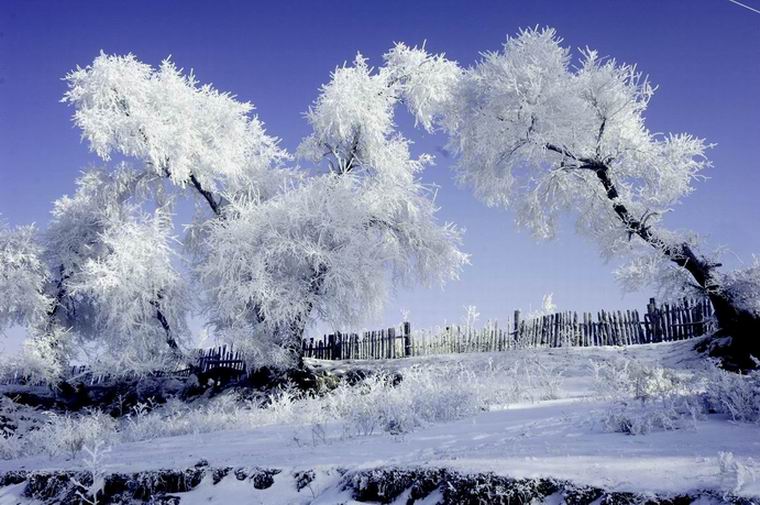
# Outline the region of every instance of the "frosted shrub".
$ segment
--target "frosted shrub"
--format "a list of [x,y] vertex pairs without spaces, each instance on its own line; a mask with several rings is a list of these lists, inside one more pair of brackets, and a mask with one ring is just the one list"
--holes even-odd
[[707,407],[710,411],[729,415],[734,421],[760,423],[760,372],[754,370],[747,375],[742,375],[728,372],[715,368],[713,372],[708,379],[704,396]]
[[11,433],[6,436],[4,433],[0,440],[0,459],[6,460],[18,458],[24,455],[24,439],[15,433]]
[[558,397],[559,391],[562,381],[562,370],[551,364],[547,364],[537,357],[533,357],[516,361],[513,366],[511,371],[510,378],[515,388],[514,392],[517,399],[532,401],[555,399]]
[[657,400],[649,401],[640,400],[626,401],[620,401],[605,412],[602,422],[605,429],[609,431],[626,433],[633,435],[644,435],[653,431],[674,430],[694,427],[694,423],[701,414],[699,403],[693,398],[685,397],[664,397]]
[[591,365],[594,376],[594,388],[601,397],[612,400],[629,397],[645,401],[672,393],[684,393],[688,388],[687,383],[673,372],[660,367],[652,367],[636,361],[624,359],[598,362],[592,361]]
[[556,397],[562,378],[562,371],[545,365],[533,357],[516,361],[498,355],[485,362],[449,362],[412,366],[393,374],[376,373],[353,385],[343,381],[334,389],[317,394],[305,393],[287,385],[263,398],[244,399],[232,392],[212,398],[186,403],[178,399],[169,399],[165,404],[139,403],[125,416],[117,421],[100,412],[77,415],[48,414],[46,418],[37,421],[39,429],[22,428],[23,438],[6,437],[0,441],[0,454],[7,458],[43,452],[53,456],[63,454],[74,458],[85,447],[94,447],[97,442],[149,440],[155,438],[229,430],[242,430],[271,425],[311,426],[313,439],[325,442],[329,433],[328,424],[342,428],[343,437],[367,436],[379,433],[399,434],[408,432],[430,423],[451,421],[475,414],[479,410],[498,408],[517,401],[533,401]]
[[483,365],[480,361],[447,366],[441,369],[439,379],[456,383],[457,387],[474,393],[481,408],[497,408],[514,402],[532,402],[557,398],[563,379],[563,372],[559,367],[547,364],[533,355],[515,361],[502,355],[494,355]]
[[233,428],[239,425],[239,421],[243,407],[238,404],[237,396],[230,394],[225,394],[204,403],[199,403],[195,405],[188,405],[177,399],[171,399],[162,406],[153,408],[150,404],[139,404],[134,407],[132,413],[127,418],[123,429],[122,438],[131,441],[137,441],[166,436],[175,436],[202,433]]
[[259,419],[259,423],[285,423],[297,421],[299,419],[317,420],[314,417],[322,417],[314,413],[314,400],[313,396],[300,394],[292,385],[289,384],[272,394],[267,399],[267,405],[265,410],[261,410],[260,406],[255,404],[249,404],[249,407],[253,407],[251,411],[263,414],[267,419]]
[[237,403],[237,397],[232,394],[226,394],[213,399],[204,405],[196,408],[182,409],[180,401],[161,410],[156,413],[167,426],[160,432],[165,436],[170,436],[191,433],[196,434],[225,429],[237,426],[241,408]]
[[592,362],[595,389],[602,398],[613,400],[609,407],[603,412],[601,422],[605,430],[636,435],[646,434],[653,431],[672,430],[693,427],[696,420],[702,413],[702,405],[695,393],[695,382],[680,377],[671,371],[629,360],[615,360],[617,361]]
[[75,493],[85,505],[98,505],[98,495],[103,493],[105,486],[105,480],[107,469],[106,459],[111,450],[111,447],[104,447],[103,441],[98,441],[92,449],[86,446],[83,448],[86,455],[83,459],[84,466],[90,473],[92,481],[88,486],[72,477],[73,482],[81,489]]
[[381,417],[386,417],[386,413],[379,411],[387,409],[389,400],[387,392],[388,385],[384,377],[377,376],[366,379],[353,388],[346,386],[332,395],[337,401],[334,405],[330,405],[328,398],[328,405],[335,408],[333,413],[344,420],[343,430],[345,436],[368,436],[373,434],[381,421]]
[[482,401],[482,391],[472,386],[475,378],[469,374],[470,385],[461,380],[463,374],[451,375],[447,373],[432,374],[419,370],[405,375],[399,392],[410,396],[414,407],[420,418],[425,421],[443,421],[456,419],[472,414],[479,409],[485,407]]
[[32,432],[29,436],[31,444],[30,452],[45,452],[50,456],[67,455],[73,459],[85,446],[94,447],[97,443],[109,441],[115,437],[116,421],[106,414],[98,411],[94,411],[81,415],[60,415],[52,412],[48,412],[48,421],[38,430]]
[[478,396],[473,388],[461,387],[455,377],[444,378],[441,370],[414,367],[404,372],[403,379],[398,385],[393,385],[393,377],[386,375],[378,375],[364,380],[359,385],[352,388],[345,387],[334,395],[336,399],[340,398],[335,405],[335,413],[341,418],[345,418],[344,431],[347,435],[371,435],[376,429],[394,434],[408,432],[424,423],[453,420],[475,412],[478,408]]
[[246,405],[235,422],[250,426],[277,423],[304,424],[322,424],[336,421],[342,424],[344,436],[367,436],[378,432],[401,433],[410,431],[426,423],[450,421],[469,415],[494,403],[494,398],[501,403],[514,397],[510,380],[504,380],[504,374],[509,372],[496,367],[477,373],[459,364],[443,366],[415,366],[401,372],[401,377],[384,373],[373,375],[354,385],[343,382],[335,389],[320,396],[297,394],[293,389],[284,389],[269,397],[264,406]]
[[243,399],[231,392],[208,400],[188,404],[176,399],[171,399],[164,405],[151,408],[139,403],[123,424],[121,436],[125,440],[136,441],[165,436],[205,433],[230,429],[244,429],[275,424],[305,424],[319,421],[328,417],[322,411],[326,408],[323,400],[310,395],[298,393],[291,387],[286,387],[271,394],[265,399]]
[[561,370],[542,364],[537,358],[514,361],[490,359],[485,366],[481,363],[457,363],[440,365],[416,366],[401,371],[402,381],[393,387],[393,377],[380,375],[365,380],[356,387],[341,386],[324,400],[334,403],[337,416],[346,418],[347,431],[359,435],[372,434],[376,429],[393,433],[407,432],[425,423],[455,420],[489,408],[498,408],[517,401],[534,401],[557,397],[562,378]]
[[129,440],[146,440],[163,435],[167,427],[172,426],[176,414],[178,414],[180,409],[173,409],[176,403],[167,406],[162,411],[165,415],[153,414],[153,406],[151,401],[145,403],[140,401],[133,407],[131,413],[127,416],[123,432],[123,437]]
[[755,462],[749,457],[746,464],[739,461],[732,452],[720,452],[718,460],[719,466],[719,472],[721,483],[721,487],[728,493],[737,494],[748,484],[755,481],[757,477],[754,472],[752,466]]
[[28,434],[38,428],[42,422],[42,414],[34,408],[16,403],[8,397],[2,396],[0,400],[0,459],[12,459],[24,455],[29,447]]

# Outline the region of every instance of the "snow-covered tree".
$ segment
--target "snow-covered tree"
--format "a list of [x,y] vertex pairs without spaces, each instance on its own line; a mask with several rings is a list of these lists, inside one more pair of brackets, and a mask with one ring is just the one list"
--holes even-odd
[[13,229],[4,222],[0,222],[0,332],[13,325],[30,326],[45,324],[47,313],[51,310],[52,300],[46,293],[46,286],[49,280],[49,273],[43,257],[43,249],[35,226],[25,226]]
[[[74,122],[80,127],[92,150],[106,162],[115,153],[138,160],[142,167],[143,177],[151,176],[168,180],[171,186],[181,191],[188,190],[197,197],[198,209],[188,237],[189,254],[201,257],[216,257],[215,245],[205,238],[205,230],[210,228],[210,221],[227,221],[229,212],[228,202],[267,198],[287,186],[288,181],[297,179],[297,173],[279,168],[289,157],[277,144],[277,139],[267,135],[261,122],[251,114],[252,104],[238,101],[229,94],[219,92],[209,85],[199,85],[192,74],[186,75],[167,59],[157,69],[140,62],[132,55],[116,56],[101,54],[87,68],[78,68],[67,76],[69,88],[63,99],[75,107]],[[167,337],[172,323],[162,311],[159,321],[165,321]],[[165,303],[168,299],[163,292],[156,292]],[[148,304],[159,303],[157,298]]]
[[515,207],[518,223],[542,239],[553,236],[560,213],[575,212],[579,230],[595,239],[606,256],[630,255],[635,260],[625,271],[645,280],[650,272],[663,279],[679,279],[681,287],[697,289],[711,298],[722,333],[732,336],[741,353],[760,355],[760,310],[742,301],[748,298],[736,292],[748,289],[720,273],[714,260],[698,254],[693,238],[662,229],[661,217],[693,190],[693,184],[709,164],[704,152],[709,146],[701,139],[688,134],[655,135],[646,127],[644,114],[655,89],[635,66],[600,57],[595,50],[580,50],[577,66],[572,63],[573,53],[563,45],[553,29],[529,29],[506,41],[502,51],[488,52],[471,68],[463,69],[452,86],[447,104],[427,113],[420,122],[441,126],[450,136],[450,149],[459,155],[457,177],[488,205]]
[[69,354],[68,333],[65,329],[55,324],[54,319],[56,312],[56,299],[53,294],[55,285],[44,256],[45,251],[42,238],[33,225],[13,229],[4,223],[0,223],[0,333],[11,326],[21,326],[27,329],[31,338],[24,343],[23,368],[26,373],[41,379],[54,380],[61,372]]
[[126,216],[111,217],[107,222],[93,225],[104,228],[98,234],[95,250],[100,249],[97,254],[82,254],[80,261],[63,282],[74,310],[67,313],[68,325],[85,345],[84,350],[93,350],[92,360],[115,370],[149,371],[160,367],[166,360],[181,357],[182,344],[187,334],[186,317],[190,304],[185,282],[175,266],[177,255],[171,248],[173,228],[168,210],[161,208],[150,214],[134,209]]
[[3,292],[0,323],[25,325],[31,337],[24,350],[37,370],[48,369],[43,375],[52,377],[61,371],[73,352],[90,349],[97,352],[95,363],[113,371],[148,370],[161,364],[166,357],[177,357],[185,330],[185,314],[189,307],[182,280],[172,263],[173,255],[169,247],[171,223],[163,206],[149,214],[141,208],[144,194],[162,195],[160,189],[155,187],[156,177],[140,173],[121,165],[111,172],[96,169],[87,171],[77,182],[77,190],[73,196],[65,196],[54,202],[53,219],[44,234],[33,234],[32,228],[4,229],[0,234],[2,244]]
[[[360,56],[352,67],[338,68],[307,116],[314,132],[302,142],[298,157],[315,165],[311,171],[282,168],[291,157],[265,131],[261,122],[251,113],[253,107],[181,73],[168,59],[157,70],[131,57],[101,55],[89,66],[68,74],[69,90],[64,99],[76,107],[74,118],[94,152],[106,161],[115,153],[138,160],[151,175],[169,180],[174,187],[190,189],[210,212],[198,212],[186,242],[200,282],[204,307],[212,325],[224,338],[237,342],[258,365],[289,363],[307,325],[316,317],[338,324],[356,323],[378,312],[391,284],[416,281],[441,282],[456,276],[467,257],[458,250],[459,232],[451,225],[437,224],[431,190],[420,183],[418,174],[431,158],[411,156],[409,142],[394,130],[393,109],[407,88],[424,88],[426,83],[404,71],[407,59],[374,72]],[[420,91],[418,100],[410,104],[413,111],[432,111],[442,100]],[[450,85],[430,86],[447,92]],[[450,67],[445,60],[430,59]]]
[[385,68],[375,73],[359,55],[353,65],[337,68],[306,116],[314,131],[299,145],[298,156],[316,167],[295,187],[267,200],[259,199],[235,201],[228,220],[213,222],[209,234],[210,243],[217,245],[198,267],[212,300],[210,312],[219,329],[234,335],[258,332],[260,336],[251,342],[259,346],[274,338],[279,350],[299,346],[305,326],[316,317],[338,326],[358,323],[378,313],[392,283],[443,282],[455,277],[467,257],[458,250],[459,234],[454,226],[437,224],[430,191],[419,182],[417,175],[430,160],[429,156],[411,157],[408,140],[395,131],[392,114],[399,99],[396,80]]

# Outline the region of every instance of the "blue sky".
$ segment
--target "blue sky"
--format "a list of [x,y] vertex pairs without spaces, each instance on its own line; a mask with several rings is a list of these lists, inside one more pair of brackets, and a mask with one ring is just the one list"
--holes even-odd
[[[525,26],[553,25],[570,47],[589,46],[625,62],[634,62],[660,86],[647,114],[652,131],[688,131],[718,144],[709,154],[715,166],[693,194],[665,220],[672,227],[691,229],[706,236],[710,247],[729,246],[726,264],[735,267],[760,252],[760,168],[756,151],[760,135],[760,15],[725,0],[657,1],[440,1],[206,2],[153,0],[109,1],[5,1],[0,4],[0,214],[13,225],[34,222],[45,226],[53,199],[73,191],[75,177],[82,168],[97,162],[71,123],[71,109],[59,102],[65,87],[60,78],[77,65],[87,65],[101,49],[110,53],[132,53],[152,65],[169,55],[181,67],[194,69],[197,77],[254,104],[271,133],[282,138],[284,146],[293,150],[308,129],[303,114],[333,69],[360,51],[376,63],[394,41],[421,44],[468,65],[476,60],[480,51],[498,49],[506,36]],[[464,304],[476,304],[483,319],[507,317],[514,308],[536,308],[544,293],[552,292],[560,309],[640,308],[653,290],[623,295],[610,273],[614,265],[602,261],[593,245],[575,234],[570,221],[554,241],[537,243],[513,225],[510,211],[486,208],[452,182],[449,160],[439,153],[445,139],[414,131],[407,117],[399,121],[420,152],[438,153],[438,164],[423,175],[425,181],[439,186],[440,217],[466,228],[465,249],[472,254],[472,265],[444,289],[411,289],[395,292],[381,321],[368,322],[369,326],[397,322],[402,308],[409,308],[414,325],[425,326],[461,319]],[[760,0],[743,0],[758,9]]]

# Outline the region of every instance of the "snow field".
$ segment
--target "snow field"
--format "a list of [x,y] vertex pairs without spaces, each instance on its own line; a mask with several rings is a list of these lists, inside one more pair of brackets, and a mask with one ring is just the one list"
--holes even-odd
[[[113,446],[103,465],[111,472],[123,472],[162,468],[186,468],[205,458],[213,466],[256,466],[282,469],[282,475],[309,469],[335,470],[398,466],[442,467],[463,472],[489,472],[519,478],[552,477],[611,490],[678,493],[707,488],[751,497],[760,495],[760,449],[757,376],[744,377],[717,371],[692,351],[693,341],[624,348],[584,348],[548,349],[491,354],[446,355],[390,361],[356,362],[310,362],[312,366],[336,372],[359,368],[380,371],[354,386],[343,384],[319,396],[300,396],[288,388],[266,400],[239,400],[229,395],[188,405],[176,401],[125,417],[104,433],[94,430],[93,436]],[[54,421],[41,430],[51,448],[42,453],[23,455],[0,463],[0,470],[82,468],[81,454],[55,447],[55,440],[65,440],[56,430],[84,432],[95,413],[75,418]],[[202,495],[204,486],[190,492]]]

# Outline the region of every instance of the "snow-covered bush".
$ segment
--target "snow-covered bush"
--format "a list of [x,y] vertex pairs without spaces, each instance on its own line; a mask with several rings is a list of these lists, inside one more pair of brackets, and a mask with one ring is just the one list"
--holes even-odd
[[388,432],[394,434],[408,432],[426,423],[454,420],[476,412],[480,406],[476,389],[459,382],[460,374],[455,375],[447,381],[440,375],[441,371],[414,367],[404,372],[401,382],[394,384],[397,379],[390,375],[379,374],[366,379],[356,387],[344,385],[340,387],[326,399],[329,407],[339,419],[343,419],[344,433],[349,436],[361,436],[370,435],[376,431]]
[[636,435],[646,434],[654,431],[682,429],[694,426],[694,422],[703,413],[703,405],[696,391],[696,385],[693,379],[682,377],[667,369],[630,360],[621,359],[612,361],[591,362],[594,375],[594,385],[599,396],[612,401],[602,414],[601,423],[605,430]]
[[760,423],[760,371],[752,371],[747,376],[725,371],[715,368],[708,378],[704,395],[708,411],[727,414],[735,421],[755,423]]
[[111,450],[111,447],[105,447],[103,441],[98,441],[93,448],[86,446],[83,448],[86,455],[83,459],[84,466],[90,473],[92,480],[88,486],[72,477],[72,481],[81,489],[75,493],[85,505],[99,505],[98,496],[103,493],[105,486],[105,479],[107,471],[106,459]]
[[100,442],[108,442],[115,437],[116,421],[105,413],[98,411],[93,411],[78,415],[62,415],[52,412],[48,412],[48,422],[42,425],[40,429],[29,433],[30,452],[45,452],[51,457],[62,455],[67,455],[72,459],[85,447],[93,447]]
[[314,393],[306,393],[288,385],[264,397],[244,398],[232,392],[190,403],[171,398],[165,404],[139,403],[125,416],[117,420],[99,412],[89,412],[79,415],[63,415],[51,413],[37,421],[38,428],[24,427],[13,436],[0,441],[0,453],[6,458],[42,453],[74,457],[85,447],[95,447],[96,442],[137,441],[163,437],[231,430],[243,430],[270,425],[291,425],[295,427],[311,427],[313,436],[326,443],[336,430],[342,437],[358,437],[381,433],[402,434],[430,423],[453,421],[484,410],[505,408],[510,403],[556,398],[562,378],[561,371],[540,361],[536,356],[516,360],[505,355],[495,355],[486,361],[440,362],[413,365],[395,372],[376,372],[355,384],[342,380],[335,388]]
[[201,404],[191,406],[172,399],[164,405],[150,410],[138,406],[125,422],[121,435],[122,439],[134,441],[164,436],[209,432],[227,429],[243,429],[275,424],[314,425],[332,422],[342,424],[344,436],[364,436],[383,431],[397,433],[409,431],[424,423],[452,420],[474,412],[481,407],[481,392],[489,388],[479,388],[474,378],[466,384],[444,380],[444,370],[415,370],[408,371],[397,385],[397,377],[386,374],[376,374],[354,385],[342,383],[336,388],[320,395],[303,393],[287,386],[263,399],[241,399],[232,393],[220,396]]
[[700,404],[692,398],[686,397],[664,397],[656,401],[620,401],[606,411],[602,419],[603,426],[607,431],[620,432],[632,435],[644,435],[654,431],[667,431],[694,427],[694,421],[701,415]]
[[738,460],[732,452],[720,452],[718,457],[719,469],[719,474],[721,482],[721,486],[726,493],[737,494],[741,492],[745,485],[755,481],[757,477],[752,468],[754,461],[750,457],[746,463],[744,463]]
[[532,402],[557,398],[563,379],[563,372],[557,365],[541,360],[537,355],[526,359],[515,361],[510,371],[511,383],[514,387],[514,400],[520,400]]
[[401,371],[401,380],[396,384],[393,376],[379,374],[363,381],[358,388],[342,385],[326,397],[325,401],[331,403],[339,418],[345,419],[344,432],[365,435],[377,431],[396,433],[407,432],[426,423],[450,421],[471,415],[480,410],[502,408],[507,404],[523,401],[535,401],[556,397],[562,375],[560,370],[542,364],[538,359],[507,360],[496,357],[485,362],[451,363],[435,365],[416,365]]
[[125,425],[122,427],[123,437],[129,440],[146,440],[160,436],[164,429],[164,425],[172,424],[166,421],[171,420],[182,409],[172,407],[182,403],[178,400],[172,399],[165,405],[165,414],[161,416],[150,415],[153,405],[151,401],[145,402],[139,402],[133,406],[130,413],[126,418]]
[[15,402],[6,396],[1,396],[0,401],[0,459],[12,459],[24,455],[28,450],[28,434],[38,429],[44,421],[43,414],[36,409]]
[[0,459],[6,460],[13,459],[23,456],[25,454],[24,447],[24,442],[21,436],[15,433],[6,434],[4,434],[0,439]]

